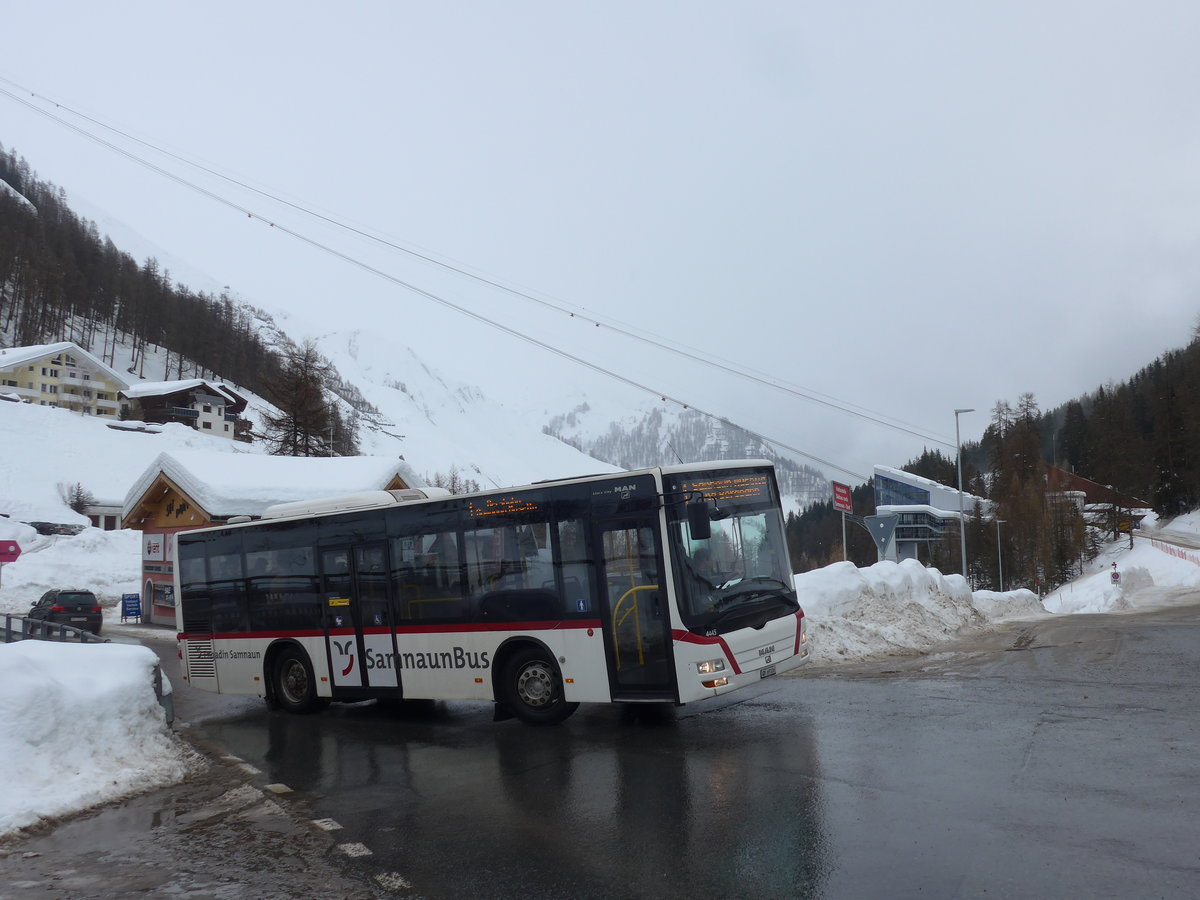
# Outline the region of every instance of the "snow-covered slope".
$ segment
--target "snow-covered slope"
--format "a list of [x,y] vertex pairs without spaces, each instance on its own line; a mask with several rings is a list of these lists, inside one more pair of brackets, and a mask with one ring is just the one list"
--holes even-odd
[[354,331],[314,336],[319,350],[378,412],[359,418],[361,452],[373,455],[401,454],[426,479],[456,470],[485,488],[527,483],[544,479],[617,470],[616,466],[608,465],[542,432],[541,423],[520,404],[487,395],[481,388],[458,382],[438,371],[410,347],[377,334]]
[[158,434],[108,428],[102,419],[53,408],[21,403],[0,402],[0,444],[4,449],[6,463],[0,467],[0,513],[19,521],[40,521],[86,524],[87,518],[71,511],[63,501],[61,486],[80,484],[102,504],[120,506],[130,487],[159,453],[169,450],[197,449],[226,451],[232,454],[265,452],[261,445],[248,445],[209,435],[179,424],[164,425]]

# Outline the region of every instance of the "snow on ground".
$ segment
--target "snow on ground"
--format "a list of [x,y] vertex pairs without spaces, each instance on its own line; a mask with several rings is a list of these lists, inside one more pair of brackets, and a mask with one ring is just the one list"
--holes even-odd
[[199,755],[166,727],[163,712],[153,689],[152,674],[159,658],[152,650],[142,646],[118,644],[59,644],[32,640],[0,646],[0,758],[9,764],[0,807],[0,836],[48,818],[66,815],[131,793],[178,782],[201,761]]
[[[1127,538],[1109,546],[1092,564],[1083,576],[1048,595],[1043,602],[1047,611],[1058,614],[1116,612],[1143,609],[1170,604],[1173,596],[1184,590],[1200,590],[1200,550],[1166,543],[1168,533],[1200,549],[1200,512],[1193,512],[1162,526],[1154,519],[1146,520],[1135,538],[1134,547],[1129,550]],[[1114,561],[1120,580],[1113,582],[1112,575]]]
[[16,539],[23,553],[16,563],[4,565],[0,573],[0,613],[22,614],[49,589],[56,588],[78,588],[92,590],[105,608],[105,617],[118,614],[117,603],[123,593],[138,593],[140,589],[141,533],[131,530],[107,531],[88,527],[76,536],[43,536],[26,526],[0,519],[0,540]]
[[63,488],[79,484],[102,503],[121,506],[130,487],[161,452],[192,449],[221,450],[245,454],[266,452],[261,444],[236,443],[225,438],[204,434],[185,425],[170,423],[154,434],[108,428],[103,420],[63,410],[29,404],[0,402],[0,441],[8,450],[6,462],[0,469],[0,512],[16,520],[87,524],[87,517],[70,510],[63,500]]

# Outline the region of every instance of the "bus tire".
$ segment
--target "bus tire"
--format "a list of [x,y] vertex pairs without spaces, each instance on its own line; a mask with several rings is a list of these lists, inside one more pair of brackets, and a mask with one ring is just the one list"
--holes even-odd
[[316,693],[316,684],[311,664],[306,653],[298,647],[287,647],[280,651],[274,662],[273,673],[273,682],[275,698],[279,706],[287,712],[301,714],[316,711],[324,705]]
[[566,719],[577,709],[579,703],[570,703],[565,700],[562,680],[557,667],[546,651],[530,647],[516,651],[505,667],[502,688],[503,699],[513,714],[527,724],[538,725],[556,724]]

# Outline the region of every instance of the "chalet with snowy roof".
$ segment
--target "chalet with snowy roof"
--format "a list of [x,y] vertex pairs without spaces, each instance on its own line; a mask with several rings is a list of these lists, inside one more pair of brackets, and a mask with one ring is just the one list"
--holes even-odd
[[0,392],[32,404],[69,409],[82,414],[117,418],[120,408],[119,393],[129,387],[130,382],[125,377],[73,342],[57,343],[0,349]]
[[128,491],[123,508],[123,527],[142,530],[142,615],[159,624],[175,625],[173,577],[173,535],[179,531],[221,524],[236,516],[260,517],[268,507],[283,503],[313,500],[369,491],[402,490],[425,484],[402,459],[383,457],[286,457],[218,451],[175,451],[161,453]]
[[246,408],[248,400],[226,385],[203,378],[161,382],[141,382],[121,391],[122,411],[126,418],[156,424],[175,422],[187,425],[197,430],[231,439],[235,436],[240,415]]

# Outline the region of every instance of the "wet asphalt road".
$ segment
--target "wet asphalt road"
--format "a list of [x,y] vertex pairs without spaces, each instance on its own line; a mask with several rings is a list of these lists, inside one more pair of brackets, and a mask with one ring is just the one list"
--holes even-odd
[[564,897],[1192,897],[1200,895],[1200,607],[1190,606],[1148,614],[1062,617],[1009,629],[950,654],[785,676],[719,702],[676,710],[585,707],[563,726],[547,729],[491,720],[489,708],[444,703],[399,713],[370,704],[336,706],[318,716],[298,717],[260,710],[203,726],[207,735],[261,771],[262,781],[286,784],[309,802],[314,816],[338,822],[335,841],[362,849],[346,865],[368,882],[381,877],[402,897]]
[[[268,712],[259,701],[203,694],[177,683],[178,726],[217,760],[204,779],[90,814],[16,846],[0,859],[0,897],[526,897],[822,897],[1200,897],[1200,605],[1151,613],[1051,618],[1015,626],[934,656],[828,668],[776,679],[720,701],[680,709],[584,707],[562,726],[542,729],[491,720],[490,707],[436,703],[398,711],[373,704],[337,705],[314,717]],[[173,648],[160,646],[170,674]]]

